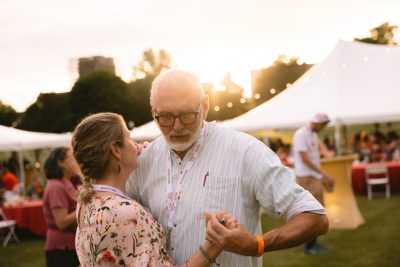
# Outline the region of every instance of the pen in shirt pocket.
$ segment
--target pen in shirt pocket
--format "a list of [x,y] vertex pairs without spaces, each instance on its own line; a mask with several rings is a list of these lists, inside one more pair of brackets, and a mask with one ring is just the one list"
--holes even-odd
[[205,186],[207,178],[208,178],[209,174],[209,172],[208,172],[204,175],[203,184],[203,188]]

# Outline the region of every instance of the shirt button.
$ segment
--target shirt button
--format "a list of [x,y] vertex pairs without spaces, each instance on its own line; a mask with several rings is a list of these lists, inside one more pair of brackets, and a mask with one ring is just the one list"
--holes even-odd
[[174,227],[177,227],[177,224],[174,224]]
[[171,251],[174,251],[174,248],[171,248]]

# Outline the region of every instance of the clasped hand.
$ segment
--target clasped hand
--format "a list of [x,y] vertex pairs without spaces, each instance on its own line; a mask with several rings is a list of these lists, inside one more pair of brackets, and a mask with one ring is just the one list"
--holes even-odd
[[206,230],[206,234],[205,239],[212,244],[219,247],[224,250],[232,252],[238,254],[248,256],[255,256],[257,253],[257,241],[254,235],[249,232],[244,225],[237,221],[235,217],[231,215],[226,212],[219,212],[214,215],[208,214],[210,213],[205,213]]

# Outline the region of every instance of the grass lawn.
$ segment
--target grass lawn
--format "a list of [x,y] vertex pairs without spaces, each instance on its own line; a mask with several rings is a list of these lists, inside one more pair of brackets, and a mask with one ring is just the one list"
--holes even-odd
[[[264,257],[264,267],[276,267],[293,266],[312,267],[316,266],[333,267],[364,267],[369,266],[396,267],[400,266],[400,195],[395,195],[388,200],[381,198],[375,198],[370,202],[364,197],[358,197],[357,201],[362,214],[366,222],[365,224],[354,230],[332,230],[318,240],[330,249],[326,254],[316,256],[308,255],[304,255],[302,246],[282,251],[266,253]],[[6,248],[0,247],[0,267],[38,267],[45,266],[44,255],[44,240],[30,237],[25,237],[20,244],[10,243]],[[271,219],[263,215],[262,220],[264,230],[271,229],[280,225],[283,221]]]
[[[357,202],[360,210],[365,220],[365,224],[353,230],[331,230],[325,235],[319,238],[319,242],[328,247],[327,253],[323,255],[305,255],[303,252],[303,246],[281,251],[272,252],[264,254],[264,267],[302,266],[307,267],[321,266],[328,267],[365,267],[367,266],[396,267],[400,266],[400,195],[395,195],[388,200],[381,198],[374,198],[369,202],[366,197],[358,197]],[[272,220],[264,216],[262,221],[264,230],[268,230],[277,227],[282,221]]]

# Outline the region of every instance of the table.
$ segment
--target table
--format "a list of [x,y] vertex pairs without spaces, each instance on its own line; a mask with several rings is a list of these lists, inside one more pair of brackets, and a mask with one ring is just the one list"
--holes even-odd
[[344,156],[338,156],[334,158],[321,159],[321,167],[326,173],[334,178],[335,182],[335,186],[333,192],[324,192],[325,207],[328,215],[330,228],[333,229],[354,229],[364,223],[364,219],[358,208],[351,186],[350,175],[352,163],[357,156],[358,155],[348,155]]
[[1,205],[1,207],[7,219],[14,220],[17,222],[17,227],[22,229],[23,228],[29,229],[33,233],[40,236],[46,236],[47,226],[44,215],[43,208],[43,200],[33,200],[25,203],[6,207]]
[[[352,169],[352,183],[353,189],[355,194],[360,195],[367,195],[367,190],[365,178],[365,168],[368,163],[359,163],[357,164],[353,164]],[[391,193],[400,193],[400,162],[384,162],[382,163],[388,167],[389,176],[389,180]],[[373,190],[376,191],[380,190],[384,191],[384,185],[380,186],[376,185]]]

